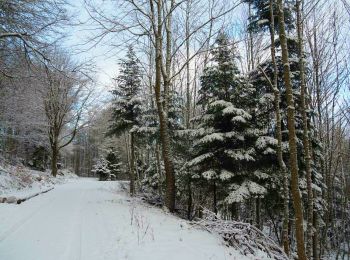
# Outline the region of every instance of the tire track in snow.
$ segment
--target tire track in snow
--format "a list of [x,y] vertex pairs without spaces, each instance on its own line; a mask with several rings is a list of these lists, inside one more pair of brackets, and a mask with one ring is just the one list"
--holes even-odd
[[[76,219],[75,217],[77,227],[76,230],[75,234],[72,238],[69,244],[69,259],[72,260],[81,260],[82,246],[82,220],[83,214],[82,216],[83,208],[82,206],[77,212]],[[85,201],[86,193],[85,191],[82,199]]]
[[85,205],[84,204],[86,196],[86,190],[82,190],[79,195],[79,197],[77,205],[82,205],[82,206],[78,208],[75,212],[74,216],[71,221],[72,231],[74,231],[74,233],[71,237],[71,238],[67,240],[67,245],[63,254],[62,255],[61,259],[64,260],[81,260],[82,248],[82,219],[83,215],[82,213]]
[[[77,260],[81,260],[82,254],[82,231],[83,211],[84,207],[81,207],[80,212],[79,210],[78,227],[78,235],[77,233],[78,239],[78,245],[75,250],[76,250],[77,254],[76,252],[77,255],[75,259]],[[84,191],[83,201],[85,202],[86,196],[87,191]]]

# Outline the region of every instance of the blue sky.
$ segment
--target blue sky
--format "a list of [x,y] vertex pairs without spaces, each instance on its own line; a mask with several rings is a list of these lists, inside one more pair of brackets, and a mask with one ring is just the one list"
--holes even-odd
[[91,34],[90,28],[88,22],[89,17],[87,12],[85,9],[83,0],[69,0],[71,7],[69,10],[73,17],[74,24],[81,23],[80,25],[72,26],[68,26],[67,31],[68,37],[65,39],[63,44],[66,49],[72,54],[73,58],[82,62],[91,60],[96,66],[96,78],[98,86],[102,90],[107,92],[110,88],[111,79],[115,76],[118,69],[118,61],[122,56],[114,54],[119,52],[115,50],[113,55],[110,54],[111,47],[105,44],[101,44],[91,47],[91,44],[87,43],[88,38]]

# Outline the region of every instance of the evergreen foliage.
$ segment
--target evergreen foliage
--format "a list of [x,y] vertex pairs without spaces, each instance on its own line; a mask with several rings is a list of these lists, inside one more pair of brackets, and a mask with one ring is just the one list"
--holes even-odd
[[106,158],[108,164],[108,168],[110,171],[111,180],[115,179],[120,175],[122,171],[121,166],[122,168],[122,162],[120,157],[118,151],[112,148],[110,148],[107,153]]
[[116,88],[112,92],[114,97],[112,123],[110,127],[109,135],[119,135],[127,131],[130,131],[133,127],[137,127],[139,125],[141,106],[140,90],[141,84],[141,72],[136,55],[132,47],[129,47],[126,57],[126,59],[121,61],[120,66],[121,68],[118,76],[116,79]]
[[253,113],[256,105],[253,97],[255,90],[240,74],[234,62],[235,56],[232,49],[228,49],[230,45],[226,35],[222,32],[218,37],[213,49],[210,67],[206,68],[201,79],[200,102],[204,107],[204,112],[199,121],[198,127],[194,132],[196,137],[193,148],[194,158],[187,164],[196,170],[192,178],[197,181],[201,181],[207,183],[213,193],[214,211],[217,211],[217,203],[222,205],[230,205],[257,196],[263,196],[266,192],[266,188],[259,184],[261,175],[255,173],[256,150],[255,144],[259,133],[253,127]]
[[110,177],[111,171],[108,166],[108,162],[105,158],[101,157],[93,167],[92,172],[97,175],[99,176],[99,180],[102,181],[106,181],[110,179]]

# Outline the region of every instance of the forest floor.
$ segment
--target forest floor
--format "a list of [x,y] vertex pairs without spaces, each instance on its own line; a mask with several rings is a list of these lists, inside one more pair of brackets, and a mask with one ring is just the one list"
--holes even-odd
[[182,260],[233,259],[239,260],[252,259],[241,255],[233,249],[226,247],[218,237],[205,231],[196,228],[185,221],[165,212],[161,209],[151,207],[143,203],[138,199],[132,199],[123,191],[121,182],[99,182],[94,179],[73,179],[62,185],[58,185],[51,191],[33,198],[20,204],[0,204],[0,259],[9,260],[102,260],[136,259],[149,260],[165,260],[178,259]]

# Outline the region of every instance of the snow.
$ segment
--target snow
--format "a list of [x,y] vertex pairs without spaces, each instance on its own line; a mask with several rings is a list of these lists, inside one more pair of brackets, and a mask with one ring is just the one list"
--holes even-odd
[[216,173],[215,171],[210,169],[211,170],[208,170],[202,173],[202,175],[205,179],[210,180],[210,179],[214,179],[215,175],[216,177]]
[[246,123],[247,122],[246,119],[245,119],[241,116],[236,116],[232,118],[231,121],[234,122]]
[[231,204],[235,202],[241,202],[250,197],[250,195],[249,191],[246,186],[242,185],[233,184],[231,188],[234,190],[228,195],[226,199],[225,199],[228,204]]
[[262,136],[258,138],[256,142],[256,147],[260,149],[265,149],[268,145],[277,146],[278,142],[277,139],[274,138],[269,136]]
[[202,136],[204,135],[213,133],[215,130],[215,129],[211,127],[207,128],[204,128],[203,127],[196,129],[192,130],[192,131],[191,135],[194,136]]
[[223,133],[224,137],[229,138],[234,138],[241,141],[245,141],[243,140],[245,139],[243,135],[239,135],[237,132],[233,131],[229,132]]
[[224,152],[230,157],[235,160],[241,161],[239,160],[251,161],[255,161],[255,159],[250,155],[254,155],[254,150],[252,149],[249,150],[245,152],[244,150],[243,152],[240,150],[225,150]]
[[224,141],[223,134],[219,133],[214,133],[207,135],[200,139],[197,144],[204,144],[211,143],[215,141]]
[[108,161],[104,158],[100,158],[94,166],[93,164],[93,167],[92,172],[96,174],[99,174],[104,173],[109,175],[111,171],[110,170],[108,167]]
[[251,115],[244,110],[243,109],[237,108],[232,105],[231,106],[227,106],[224,110],[223,108],[223,114],[226,115],[233,115],[240,116],[247,120],[249,120],[251,119]]
[[270,176],[267,174],[259,170],[257,170],[254,172],[254,176],[255,176],[259,179],[265,180],[269,178]]
[[270,21],[267,19],[262,19],[257,22],[259,26],[260,25],[263,25],[268,23]]
[[283,249],[278,246],[275,242],[256,227],[248,223],[222,219],[221,216],[204,208],[203,213],[204,217],[196,222],[200,226],[210,231],[210,232],[218,234],[225,239],[227,245],[236,248],[243,254],[251,256],[252,259],[261,260],[265,259],[288,260],[288,256],[284,253]]
[[273,94],[267,93],[265,94],[259,99],[259,103],[263,105],[268,105],[265,103],[270,103],[275,100],[273,99],[275,98]]
[[244,200],[256,195],[263,195],[267,193],[267,191],[264,187],[260,185],[255,182],[251,181],[247,180],[249,181],[244,181],[241,185],[233,184],[231,186],[232,191],[230,193],[225,200],[226,200],[227,203],[231,204],[235,202],[240,202],[244,201]]
[[212,153],[207,153],[203,154],[199,156],[198,156],[189,162],[188,165],[189,167],[197,165],[202,162],[214,156],[214,154]]
[[264,156],[265,155],[272,154],[276,154],[276,151],[273,149],[269,147],[267,148],[263,151]]
[[37,193],[51,189],[55,184],[62,183],[66,182],[67,179],[71,178],[75,178],[77,176],[66,170],[59,170],[59,174],[56,178],[52,177],[50,171],[45,171],[45,172],[33,170],[20,165],[14,166],[3,163],[0,166],[0,197],[3,198],[15,197],[15,198],[19,199],[27,197]]
[[68,182],[43,195],[34,198],[19,205],[9,204],[0,204],[0,259],[13,260],[60,260],[80,259],[89,260],[118,260],[123,259],[164,260],[179,259],[183,260],[228,259],[252,259],[240,254],[232,248],[227,248],[219,237],[191,225],[187,222],[167,213],[160,209],[143,204],[137,199],[132,199],[123,192],[121,182],[99,182],[93,179],[76,179]]
[[224,180],[228,180],[234,176],[235,174],[230,171],[223,169],[222,171],[221,169],[220,175],[221,176],[219,176],[221,180],[226,181]]
[[222,100],[217,100],[213,102],[209,105],[212,107],[230,107],[233,105],[231,104],[233,103]]

